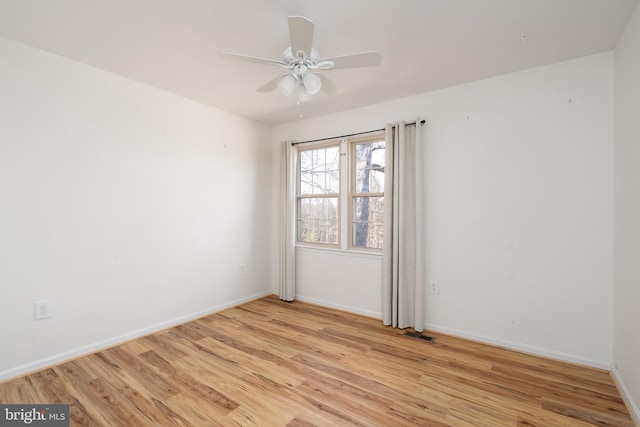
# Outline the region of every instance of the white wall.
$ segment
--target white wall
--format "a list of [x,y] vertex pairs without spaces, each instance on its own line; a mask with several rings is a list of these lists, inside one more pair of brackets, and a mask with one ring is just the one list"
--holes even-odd
[[360,314],[381,319],[380,255],[373,255],[360,252],[326,251],[305,247],[296,249],[296,297],[300,300]]
[[[270,248],[270,128],[63,58],[0,38],[0,379],[5,378],[160,327],[271,292],[271,263],[264,255]],[[50,320],[33,321],[36,300],[53,300],[54,316]],[[239,264],[247,265],[247,275],[239,275]]]
[[615,156],[614,229],[614,284],[613,351],[614,375],[625,390],[634,413],[636,421],[640,426],[640,260],[640,125],[640,8],[637,8],[615,51]]
[[[613,105],[613,53],[604,53],[336,114],[294,122],[274,128],[274,170],[279,170],[278,141],[315,139],[381,128],[389,121],[425,118],[427,210],[426,218],[429,279],[440,281],[440,295],[426,294],[425,317],[426,327],[550,356],[606,368],[610,366],[612,317]],[[380,314],[380,283],[367,283],[364,297],[360,273],[348,263],[337,264],[323,253],[315,255],[305,249],[298,275],[298,290],[300,298],[337,306],[353,306],[354,311]],[[338,276],[343,277],[344,286],[327,288]]]

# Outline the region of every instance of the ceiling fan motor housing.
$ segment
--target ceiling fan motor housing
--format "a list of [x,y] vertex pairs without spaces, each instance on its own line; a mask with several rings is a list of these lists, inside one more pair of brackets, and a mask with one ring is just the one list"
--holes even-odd
[[309,57],[304,51],[300,50],[296,51],[296,56],[293,55],[292,48],[288,47],[283,53],[283,62],[289,66],[296,64],[296,63],[302,65],[313,66],[317,64],[320,58],[318,52],[312,47]]

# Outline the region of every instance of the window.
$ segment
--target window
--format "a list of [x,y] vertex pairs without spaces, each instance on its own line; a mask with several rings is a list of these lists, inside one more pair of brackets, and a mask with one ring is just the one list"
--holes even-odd
[[305,244],[320,245],[343,249],[381,250],[383,242],[385,142],[382,133],[375,133],[351,140],[345,139],[318,146],[299,148],[298,155],[297,188],[297,242]]
[[340,145],[331,145],[317,148],[313,148],[299,151],[298,165],[297,212],[297,240],[300,242],[333,245],[339,245],[339,204],[340,182]]
[[350,196],[351,200],[351,240],[350,244],[352,247],[381,249],[383,244],[384,200],[385,141],[379,137],[378,139],[352,143],[350,160],[351,172]]

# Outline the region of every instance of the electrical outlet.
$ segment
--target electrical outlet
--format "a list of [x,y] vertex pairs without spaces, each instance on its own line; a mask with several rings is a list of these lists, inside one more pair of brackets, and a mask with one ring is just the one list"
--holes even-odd
[[433,294],[439,294],[440,290],[439,286],[439,282],[435,281],[430,281],[430,293]]
[[51,318],[53,313],[51,312],[53,311],[52,302],[49,300],[45,300],[43,301],[39,301],[35,302],[35,320],[40,320],[44,319]]

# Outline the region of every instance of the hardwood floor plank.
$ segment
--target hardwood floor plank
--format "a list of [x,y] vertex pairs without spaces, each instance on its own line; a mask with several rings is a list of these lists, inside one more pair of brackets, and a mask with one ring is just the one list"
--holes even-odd
[[516,427],[593,427],[593,424],[584,422],[573,418],[567,417],[553,412],[543,411],[545,410],[529,415],[524,415],[518,414]]
[[285,426],[287,427],[317,427],[317,425],[300,417],[296,417],[290,422]]
[[134,405],[138,411],[154,422],[158,422],[163,419],[163,415],[152,402],[153,395],[135,378],[135,373],[130,374],[123,370],[112,360],[107,357],[102,351],[93,355],[75,360],[74,363],[80,366],[94,378],[102,378]]
[[300,302],[286,303],[272,295],[62,364],[0,384],[0,403],[70,403],[71,426],[274,426],[307,427],[313,426],[552,427],[634,426],[608,372],[521,353],[428,331],[437,340],[430,342],[404,336],[403,331],[382,326],[378,320]]
[[[295,392],[310,400],[320,400],[326,405],[341,413],[348,414],[353,420],[366,425],[373,417],[382,425],[389,425],[406,426],[407,424],[391,416],[387,412],[392,401],[386,401],[380,396],[368,393],[363,390],[352,386],[342,387],[339,381],[327,381],[315,380],[306,382],[297,387]],[[357,395],[359,404],[355,407],[351,401]],[[353,391],[353,395],[348,393]]]
[[461,407],[452,408],[448,416],[448,420],[455,419],[466,421],[468,424],[480,427],[501,427],[514,426],[517,420],[517,416],[513,415],[505,416],[505,413],[494,412],[490,415],[472,404],[468,403]]
[[74,389],[66,385],[63,379],[61,379],[54,368],[50,368],[31,375],[38,388],[42,390],[46,400],[42,401],[12,401],[6,403],[62,403],[70,405],[70,418],[76,423],[83,426],[102,425],[106,425],[109,421],[101,416],[99,412],[91,403],[91,399],[77,393]]
[[356,351],[363,353],[370,349],[365,346],[361,346],[349,341],[342,340],[320,332],[316,330],[298,325],[293,325],[274,319],[270,319],[264,323],[264,327],[256,326],[252,323],[257,319],[251,318],[251,314],[246,311],[235,316],[234,319],[240,322],[247,333],[258,335],[263,339],[278,343],[283,343],[299,351],[312,352],[319,352],[328,357],[334,356],[339,357],[343,356],[347,350]]
[[213,388],[201,382],[200,379],[186,371],[177,367],[163,359],[152,350],[151,350],[140,355],[151,365],[155,366],[166,381],[174,383],[180,391],[178,394],[191,396],[191,398],[198,399],[216,408],[216,415],[223,415],[237,408],[239,404],[223,395]]
[[[174,361],[185,357],[188,353],[183,351],[174,345],[173,344],[167,332],[151,335],[150,335],[139,340],[149,349],[147,351],[152,350],[164,358],[170,361]],[[146,353],[144,351],[139,351],[138,354]]]
[[168,406],[174,411],[184,416],[185,419],[189,421],[190,425],[195,426],[206,426],[215,427],[225,425],[220,422],[228,413],[222,413],[214,406],[210,406],[209,402],[197,396],[193,396],[186,394],[179,394],[168,399]]
[[[252,369],[242,364],[226,359],[203,359],[199,355],[181,360],[176,364],[195,373],[206,383],[214,385],[216,389],[224,395],[234,395],[234,399],[253,409],[248,413],[238,408],[228,414],[226,418],[230,420],[243,419],[250,415],[247,421],[252,420],[260,420],[267,414],[274,411],[285,415],[301,408],[293,394],[289,394],[286,390],[295,390],[292,384],[286,379],[283,384],[274,382]],[[274,425],[285,425],[285,422]],[[266,400],[264,396],[269,396]]]
[[114,360],[117,365],[131,373],[136,372],[135,377],[137,381],[158,398],[163,400],[171,397],[178,393],[175,384],[166,381],[154,372],[148,364],[137,355],[133,355],[124,351],[117,347],[103,351],[103,353]]
[[542,408],[570,418],[581,420],[594,425],[608,425],[624,427],[635,427],[633,421],[621,418],[621,413],[617,411],[604,411],[582,405],[578,402],[543,399]]
[[413,425],[440,427],[449,426],[445,419],[448,413],[448,409],[441,407],[400,400],[393,403],[389,409],[390,413],[398,417],[404,421],[409,422]]

